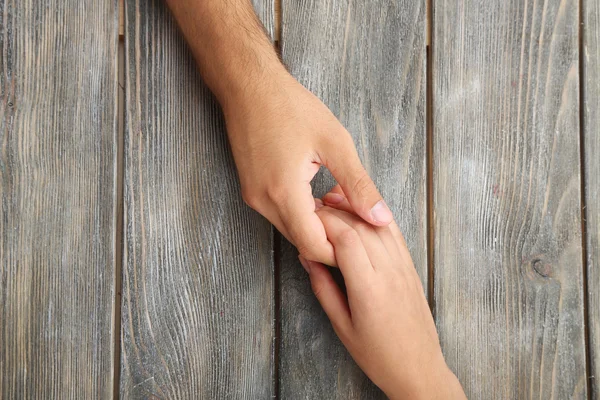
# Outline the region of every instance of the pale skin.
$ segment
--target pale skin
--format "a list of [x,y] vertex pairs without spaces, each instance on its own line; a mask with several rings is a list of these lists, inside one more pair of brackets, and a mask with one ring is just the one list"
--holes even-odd
[[375,384],[379,386],[391,399],[465,399],[461,385],[444,361],[433,319],[420,281],[402,234],[394,221],[385,227],[377,227],[367,223],[357,216],[340,187],[336,187],[321,200],[315,200],[317,214],[323,223],[328,237],[334,248],[335,255],[346,286],[346,295],[342,292],[333,279],[327,267],[322,264],[299,257],[302,264],[309,275],[314,293],[331,321],[335,331],[357,363]]
[[[390,211],[361,163],[351,136],[325,105],[291,76],[282,64],[256,16],[249,0],[166,0],[170,7],[197,61],[201,75],[223,108],[230,143],[240,178],[243,197],[247,204],[268,219],[299,251],[301,260],[307,269],[315,292],[342,341],[366,374],[392,398],[431,398],[431,388],[446,398],[464,398],[460,385],[443,360],[433,321],[410,257]],[[321,166],[327,167],[340,185],[323,199],[329,207],[315,207],[310,182]],[[333,283],[324,265],[339,265],[347,283],[351,282],[347,300]],[[377,239],[390,256],[388,260],[368,258]],[[359,233],[349,250],[349,228]],[[349,257],[352,251],[362,253],[360,257]]]

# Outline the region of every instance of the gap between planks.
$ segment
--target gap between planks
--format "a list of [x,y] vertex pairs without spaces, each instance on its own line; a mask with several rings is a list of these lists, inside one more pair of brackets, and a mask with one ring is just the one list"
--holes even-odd
[[125,20],[125,5],[124,0],[119,0],[118,7],[118,34],[117,43],[118,47],[117,66],[118,92],[117,103],[117,130],[116,139],[117,151],[115,188],[116,194],[115,231],[115,258],[114,262],[115,268],[114,284],[115,298],[114,304],[113,337],[113,399],[120,399],[121,345],[121,322],[122,272],[123,248],[124,210],[124,141],[125,119]]
[[588,282],[589,279],[587,253],[586,204],[586,169],[585,138],[585,75],[584,45],[585,25],[584,27],[585,4],[585,0],[579,0],[578,50],[579,74],[579,107],[580,131],[579,140],[580,156],[581,216],[581,226],[583,281],[583,300],[585,355],[586,367],[586,384],[588,400],[592,400],[593,396],[593,392],[591,364],[590,345],[591,340],[590,335],[589,303]]
[[435,322],[435,304],[434,281],[435,277],[434,270],[434,260],[435,218],[433,192],[433,167],[434,163],[433,132],[433,80],[432,61],[433,57],[432,52],[433,20],[433,0],[426,0],[426,78],[425,82],[426,90],[425,96],[426,132],[426,200],[427,250],[427,297],[432,314]]
[[[274,297],[274,320],[273,357],[273,392],[275,399],[280,399],[280,384],[279,380],[280,362],[281,332],[281,289],[280,285],[281,267],[281,248],[282,236],[272,225],[273,260],[274,278],[274,285],[273,289]],[[274,36],[273,40],[275,49],[280,61],[283,63],[281,48],[281,33],[282,11],[282,0],[274,0]]]
[[282,0],[274,0],[274,36],[273,40],[274,40],[277,51],[281,58],[280,46],[281,38],[281,32],[282,10]]

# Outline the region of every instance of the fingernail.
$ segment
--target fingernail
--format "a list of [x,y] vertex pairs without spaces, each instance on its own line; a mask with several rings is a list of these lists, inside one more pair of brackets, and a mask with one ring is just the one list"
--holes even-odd
[[392,221],[393,217],[392,213],[383,200],[381,200],[372,207],[371,211],[371,215],[375,222],[388,223]]
[[298,257],[300,262],[307,273],[310,274],[310,266],[308,262],[305,258],[300,255]]
[[323,198],[324,201],[330,204],[338,204],[345,200],[345,197],[337,193],[327,193]]
[[316,209],[319,209],[323,207],[324,205],[323,201],[321,199],[315,198],[314,201],[315,201],[315,205]]

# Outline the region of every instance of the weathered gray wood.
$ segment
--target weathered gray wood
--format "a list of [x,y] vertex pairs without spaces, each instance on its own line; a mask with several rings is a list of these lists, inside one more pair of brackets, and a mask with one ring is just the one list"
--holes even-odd
[[0,196],[1,200],[0,235],[0,399],[50,398],[71,399],[111,398],[113,390],[113,349],[115,226],[116,98],[117,10],[115,1],[90,2],[84,7],[76,0],[0,1]]
[[[283,2],[282,57],[295,77],[324,101],[352,134],[364,164],[388,203],[405,234],[416,265],[426,287],[427,270],[426,253],[425,115],[426,1],[373,1],[366,2],[354,1]],[[379,398],[384,396],[361,372],[337,338],[311,290],[308,277],[297,260],[297,251],[285,241],[281,246],[280,265],[280,283],[281,297],[280,394],[282,399],[330,399]],[[333,186],[332,177],[322,175],[315,182],[315,194],[321,196]]]
[[255,12],[262,23],[268,36],[271,38],[275,38],[275,15],[276,11],[275,6],[275,2],[281,0],[252,0],[253,7]]
[[588,0],[583,3],[584,22],[583,49],[584,85],[584,148],[585,160],[586,224],[589,315],[590,350],[592,394],[594,399],[600,399],[600,253],[600,2],[592,0]]
[[201,81],[187,47],[163,1],[130,0],[126,3],[127,77],[127,123],[125,145],[125,237],[122,316],[122,353],[121,398],[266,399],[273,395],[274,285],[272,255],[272,232],[269,223],[243,203],[219,108]]
[[478,399],[563,399],[586,398],[582,255],[579,124],[578,0],[518,1],[453,1],[435,0],[434,4],[433,67],[435,252],[434,265],[436,321],[446,359],[463,385],[469,398]]

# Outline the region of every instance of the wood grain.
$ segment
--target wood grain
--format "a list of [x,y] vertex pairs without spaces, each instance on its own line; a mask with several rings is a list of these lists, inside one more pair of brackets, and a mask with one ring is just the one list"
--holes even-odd
[[275,26],[275,15],[277,11],[275,8],[275,2],[281,0],[252,0],[253,7],[255,12],[262,23],[265,30],[268,36],[274,40],[276,27]]
[[116,1],[92,2],[83,7],[75,0],[0,1],[0,196],[1,200],[0,243],[0,399],[50,398],[71,399],[111,398],[113,390],[113,312],[114,303],[116,119],[117,76],[116,63],[118,26]]
[[600,399],[600,329],[600,195],[600,2],[588,0],[583,3],[583,59],[584,79],[584,125],[584,144],[586,208],[584,214],[586,218],[586,242],[587,256],[589,320],[591,374],[592,394],[594,399]]
[[464,386],[468,397],[473,399],[586,398],[581,219],[579,126],[578,0],[519,1],[453,1],[435,0],[434,5],[433,59],[435,256],[435,315],[446,360]]
[[[353,136],[363,163],[388,203],[405,235],[425,287],[427,275],[425,155],[425,126],[426,10],[425,1],[381,1],[359,2],[346,0],[313,2],[293,1],[282,3],[282,58],[295,77],[322,100],[342,122]],[[279,383],[281,399],[332,399],[383,398],[382,394],[357,367],[334,333],[326,316],[312,293],[307,275],[297,260],[297,251],[285,241],[280,250],[281,332]],[[329,174],[320,174],[315,181],[314,193],[319,196],[324,194],[335,184]]]
[[[272,232],[269,223],[243,203],[219,107],[201,81],[192,57],[163,1],[130,0],[126,3],[127,79],[127,124],[125,136],[125,237],[123,286],[121,398],[266,399],[273,395],[274,287],[272,252]],[[268,9],[266,0],[261,9]]]

